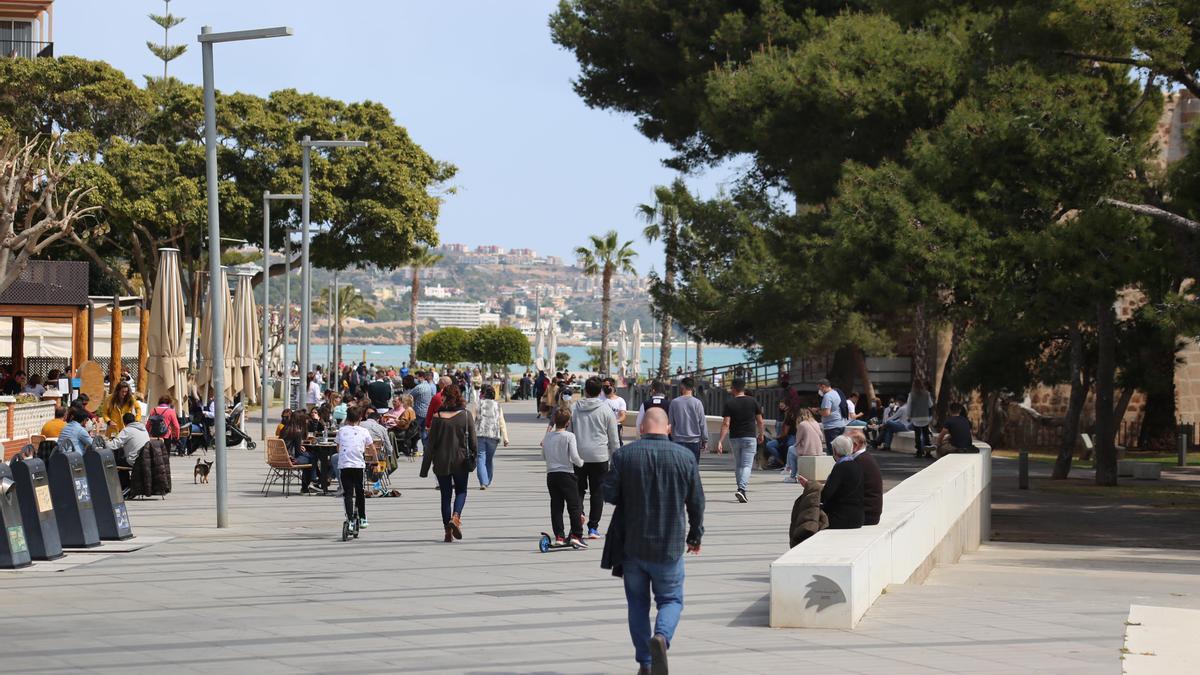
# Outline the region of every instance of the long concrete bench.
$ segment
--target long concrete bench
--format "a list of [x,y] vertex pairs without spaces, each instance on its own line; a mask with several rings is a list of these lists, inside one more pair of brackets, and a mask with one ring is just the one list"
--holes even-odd
[[880,524],[853,530],[823,530],[787,552],[771,564],[770,626],[853,629],[889,584],[920,583],[935,565],[955,563],[964,552],[975,550],[990,532],[990,511],[991,449],[985,445],[979,454],[958,454],[945,456],[885,493]]

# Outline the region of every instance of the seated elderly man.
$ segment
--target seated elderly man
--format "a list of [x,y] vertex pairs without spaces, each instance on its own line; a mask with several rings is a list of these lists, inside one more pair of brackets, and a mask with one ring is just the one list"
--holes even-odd
[[856,462],[854,456],[854,442],[850,436],[844,434],[834,438],[831,443],[835,464],[822,489],[821,496],[821,510],[827,515],[830,529],[856,529],[864,526],[864,478],[862,465]]

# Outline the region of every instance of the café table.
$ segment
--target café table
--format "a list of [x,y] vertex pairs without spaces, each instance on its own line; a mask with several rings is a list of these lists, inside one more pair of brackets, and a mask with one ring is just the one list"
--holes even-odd
[[331,459],[337,452],[337,444],[331,439],[327,440],[311,438],[302,443],[303,448],[316,462],[317,475],[323,492],[328,492],[330,481],[332,477],[332,464]]

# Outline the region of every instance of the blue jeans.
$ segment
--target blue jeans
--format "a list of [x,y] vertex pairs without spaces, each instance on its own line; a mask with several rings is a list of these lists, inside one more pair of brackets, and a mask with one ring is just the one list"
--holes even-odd
[[734,460],[735,474],[738,490],[744,492],[747,488],[752,469],[754,457],[757,450],[757,440],[753,438],[730,438]]
[[789,474],[791,478],[795,479],[798,472],[798,457],[795,446],[793,445],[787,448],[786,466],[789,470]]
[[697,462],[699,462],[701,453],[701,446],[700,442],[690,442],[674,441],[679,445],[689,450],[696,458]]
[[781,462],[785,462],[787,449],[794,444],[794,438],[791,434],[782,438],[771,439],[766,442],[766,447],[771,454]]
[[910,430],[910,425],[896,421],[889,421],[884,423],[880,440],[880,444],[885,447],[890,447],[892,439],[895,433],[902,431],[906,431]]
[[[443,525],[450,524],[452,514],[461,514],[465,505],[469,475],[468,470],[456,473],[436,476],[441,498],[441,506]],[[453,508],[450,506],[453,496]]]
[[494,476],[494,472],[493,467],[495,454],[500,440],[495,438],[478,437],[477,442],[478,453],[477,464],[477,474],[480,485],[485,487],[489,486]]
[[[669,647],[681,615],[684,595],[684,562],[682,556],[674,561],[651,562],[627,556],[623,560],[624,571],[623,576],[628,609],[628,621],[630,634],[635,650],[635,659],[640,665],[649,667],[651,663],[649,640],[656,634],[664,635]],[[652,632],[649,618],[651,590],[658,610]]]

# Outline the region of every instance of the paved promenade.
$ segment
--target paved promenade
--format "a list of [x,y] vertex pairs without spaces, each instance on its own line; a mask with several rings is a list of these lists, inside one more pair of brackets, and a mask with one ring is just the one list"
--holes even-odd
[[[0,573],[0,630],[7,640],[0,672],[182,673],[635,673],[626,627],[622,584],[599,567],[600,545],[588,551],[536,552],[538,534],[549,527],[539,442],[542,428],[523,403],[507,407],[513,446],[499,451],[494,488],[470,493],[464,516],[465,540],[444,545],[434,481],[417,478],[418,464],[403,462],[393,478],[403,497],[367,501],[371,524],[358,541],[340,542],[341,499],[314,496],[259,496],[264,470],[262,451],[231,450],[231,529],[215,529],[213,486],[192,484],[192,460],[174,459],[174,492],[165,499],[131,503],[132,524],[140,538],[171,537],[135,552],[71,554],[69,562],[88,562],[52,573],[44,562],[28,571]],[[955,566],[937,569],[924,584],[890,588],[855,631],[768,629],[767,622],[768,564],[785,550],[788,517],[797,486],[780,483],[776,472],[755,472],[748,505],[735,503],[730,459],[705,455],[702,475],[708,499],[703,555],[688,558],[685,609],[670,659],[676,673],[1120,673],[1123,626],[1131,604],[1200,608],[1200,551],[1069,547],[1010,543],[987,546]],[[907,458],[883,457],[890,484],[917,465]]]

